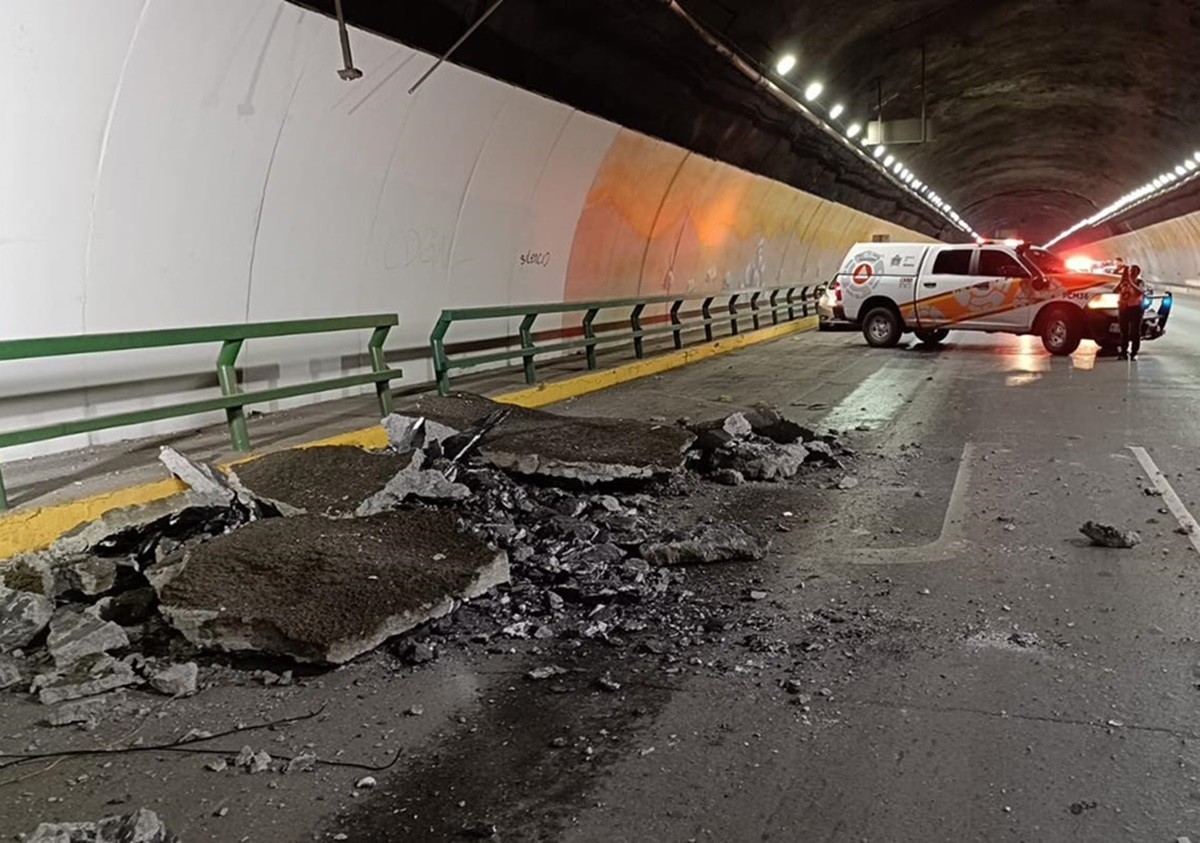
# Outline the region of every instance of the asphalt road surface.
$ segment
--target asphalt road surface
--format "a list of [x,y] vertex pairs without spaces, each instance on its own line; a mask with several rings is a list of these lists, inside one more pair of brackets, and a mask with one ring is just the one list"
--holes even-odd
[[[355,764],[382,766],[399,750],[396,766],[374,772],[377,788],[357,787],[363,769],[326,766],[305,775],[214,773],[203,766],[208,757],[166,752],[63,759],[0,780],[0,831],[15,835],[50,817],[87,819],[142,806],[154,808],[184,840],[456,840],[471,832],[506,841],[1161,841],[1200,840],[1200,549],[1185,528],[1200,506],[1200,300],[1180,299],[1165,338],[1147,345],[1136,364],[1098,358],[1091,342],[1069,359],[1050,358],[1035,338],[953,334],[942,349],[871,350],[855,332],[801,334],[573,401],[556,412],[644,418],[717,417],[764,400],[809,425],[835,427],[858,454],[847,466],[855,484],[827,471],[800,483],[710,488],[695,500],[696,513],[736,518],[775,536],[766,560],[688,569],[686,587],[726,608],[731,621],[662,654],[574,641],[506,641],[443,646],[438,661],[412,668],[385,647],[333,672],[298,671],[294,684],[266,686],[250,665],[211,666],[200,695],[166,702],[149,697],[139,717],[103,723],[91,734],[35,726],[45,708],[9,694],[0,713],[10,743],[27,751],[175,739],[191,728],[221,733],[232,725],[313,713],[308,719],[226,740],[284,754],[308,749]],[[1143,542],[1131,551],[1089,547],[1078,528],[1091,518],[1141,532]],[[571,671],[552,682],[530,681],[526,671],[551,663]],[[603,673],[620,683],[619,691],[595,687]]]
[[[764,495],[754,504],[766,510],[804,509],[755,581],[770,596],[751,610],[765,639],[787,646],[786,656],[734,647],[704,654],[701,666],[642,684],[647,698],[636,719],[606,718],[591,703],[573,702],[576,727],[619,744],[605,763],[567,786],[579,766],[535,747],[504,762],[518,786],[501,785],[505,767],[487,764],[531,728],[544,741],[542,702],[477,725],[487,736],[439,756],[436,798],[420,799],[423,778],[410,775],[393,786],[400,815],[453,813],[454,781],[476,812],[490,810],[509,839],[592,841],[697,840],[1064,841],[1200,839],[1200,611],[1200,539],[1177,532],[1200,507],[1200,305],[1181,300],[1166,338],[1148,344],[1136,364],[1100,358],[1090,342],[1070,359],[1051,359],[1035,338],[954,334],[942,349],[870,350],[854,332],[804,335],[572,402],[568,413],[696,418],[766,399],[802,419],[847,430],[860,451],[857,488],[792,501]],[[1090,548],[1077,529],[1092,518],[1140,531],[1144,542],[1133,551]],[[360,814],[351,828],[385,834],[377,814]],[[780,687],[795,675],[799,694]]]

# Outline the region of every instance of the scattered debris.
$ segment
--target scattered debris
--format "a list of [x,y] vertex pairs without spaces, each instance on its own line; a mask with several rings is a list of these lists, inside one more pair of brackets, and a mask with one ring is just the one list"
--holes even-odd
[[1079,801],[1072,803],[1069,807],[1070,813],[1074,815],[1080,815],[1086,810],[1091,810],[1098,807],[1098,803],[1095,801]]
[[108,817],[95,822],[42,823],[25,839],[26,843],[178,843],[179,838],[170,832],[154,812],[144,808],[125,815]]
[[458,434],[458,430],[422,416],[418,417],[407,416],[393,413],[383,419],[382,424],[387,432],[391,448],[397,453],[406,453],[424,448],[433,444],[441,445],[445,440]]
[[1094,546],[1122,549],[1130,549],[1140,544],[1142,540],[1140,534],[1132,530],[1122,530],[1113,526],[1092,521],[1088,521],[1080,528],[1080,532],[1086,536]]
[[566,674],[567,670],[556,665],[546,666],[535,668],[527,672],[527,678],[538,681],[547,679]]
[[282,770],[286,774],[302,772],[311,772],[316,769],[318,759],[315,753],[307,752],[303,752],[286,762]]
[[366,776],[359,779],[354,786],[357,789],[371,789],[377,787],[377,782],[375,778],[371,776]]
[[424,457],[422,451],[412,453],[410,464],[394,476],[384,488],[361,503],[353,513],[360,518],[394,510],[411,497],[431,501],[464,499],[470,495],[470,490],[464,485],[450,481],[442,472],[435,470],[423,470]]

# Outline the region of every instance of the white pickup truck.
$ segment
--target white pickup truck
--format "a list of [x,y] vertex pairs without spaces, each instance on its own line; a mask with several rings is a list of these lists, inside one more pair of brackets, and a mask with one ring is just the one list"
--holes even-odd
[[[1057,256],[1042,249],[1022,244],[991,242],[945,245],[890,243],[859,243],[850,249],[838,273],[827,289],[824,305],[833,321],[847,321],[860,326],[870,346],[894,347],[905,332],[912,331],[922,343],[935,344],[944,340],[950,329],[1039,335],[1050,354],[1071,355],[1086,337],[1108,349],[1116,346],[1119,336],[1115,288],[1118,278],[1109,274],[1071,272]],[[1163,335],[1172,304],[1171,294],[1160,295],[1151,291],[1144,301],[1143,339],[1151,340]]]

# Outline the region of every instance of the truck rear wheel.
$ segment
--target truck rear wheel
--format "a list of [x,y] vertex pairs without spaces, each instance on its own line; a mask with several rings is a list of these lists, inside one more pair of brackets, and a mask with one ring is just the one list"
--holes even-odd
[[1041,338],[1047,351],[1056,356],[1066,356],[1072,354],[1078,347],[1082,339],[1082,321],[1078,314],[1066,307],[1057,307],[1047,313],[1041,320]]
[[898,313],[892,308],[880,306],[873,309],[866,314],[863,320],[863,334],[868,344],[873,347],[880,348],[892,348],[899,344],[903,330],[903,326]]
[[923,344],[933,346],[939,344],[947,338],[950,330],[942,329],[919,329],[915,331],[916,338]]

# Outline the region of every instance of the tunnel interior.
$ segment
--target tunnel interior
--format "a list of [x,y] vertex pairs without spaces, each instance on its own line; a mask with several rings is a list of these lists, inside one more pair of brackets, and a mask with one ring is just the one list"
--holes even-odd
[[[918,119],[924,106],[929,128],[926,142],[892,146],[897,156],[944,197],[982,233],[1045,242],[1195,153],[1200,96],[1186,81],[1200,74],[1200,53],[1195,49],[1200,3],[1189,0],[1128,3],[1117,0],[917,0],[902,3],[846,2],[831,4],[777,0],[688,0],[680,4],[739,53],[769,69],[785,53],[798,59],[784,83],[801,90],[812,80],[824,84],[821,106],[845,105],[843,122],[876,120],[881,104],[884,121]],[[943,234],[939,222],[818,136],[813,127],[781,107],[688,29],[667,3],[630,0],[580,4],[550,0],[507,0],[455,54],[454,60],[642,131],[931,234]],[[438,54],[446,49],[493,4],[484,0],[429,0],[419,12],[378,0],[345,3],[347,17],[358,25]],[[1131,228],[1120,218],[1097,227],[1087,239],[1099,239]],[[1157,214],[1141,210],[1140,226],[1179,214],[1177,203]],[[330,14],[332,0],[308,4]]]

